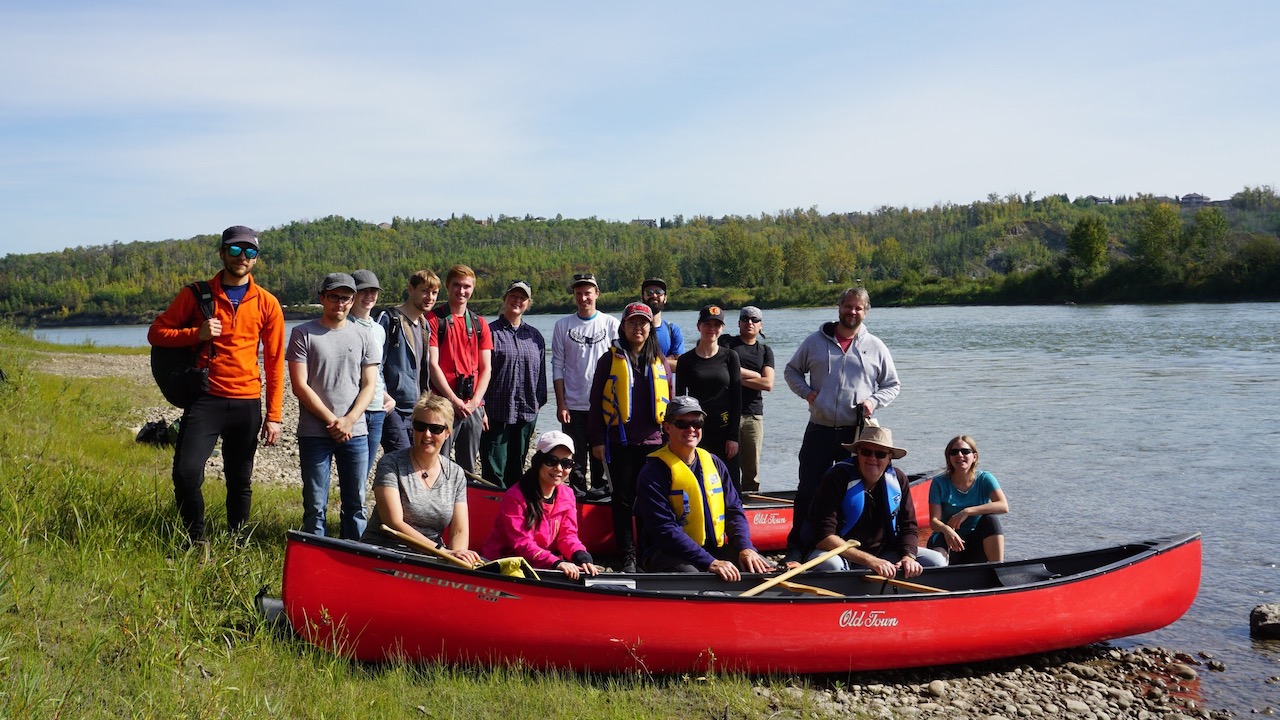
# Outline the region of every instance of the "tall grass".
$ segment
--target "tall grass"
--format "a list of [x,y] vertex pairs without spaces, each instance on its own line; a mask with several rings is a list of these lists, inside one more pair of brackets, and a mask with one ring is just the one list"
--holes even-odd
[[[260,588],[279,596],[285,530],[300,519],[296,490],[257,486],[254,495],[254,533],[246,548],[237,548],[227,536],[213,536],[210,560],[187,548],[173,504],[168,451],[134,443],[128,421],[136,396],[151,397],[152,389],[124,387],[121,380],[85,380],[40,374],[30,361],[37,343],[22,333],[0,325],[0,365],[8,379],[0,383],[0,611],[0,718],[161,717],[447,718],[504,717],[756,717],[809,714],[809,694],[759,696],[750,678],[728,675],[703,678],[589,677],[519,668],[481,669],[442,666],[364,665],[330,655],[264,625],[253,600]],[[204,487],[212,528],[222,525],[223,484],[212,476]],[[755,680],[772,686],[785,679]]]

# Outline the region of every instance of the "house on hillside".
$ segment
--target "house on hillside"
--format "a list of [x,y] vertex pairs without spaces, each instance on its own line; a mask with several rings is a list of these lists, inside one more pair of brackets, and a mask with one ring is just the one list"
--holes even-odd
[[1180,202],[1183,206],[1187,206],[1191,207],[1207,205],[1210,201],[1209,197],[1196,193],[1191,193],[1181,197]]
[[629,223],[633,226],[654,228],[658,228],[658,222],[654,219],[634,219]]
[[1089,195],[1084,199],[1094,205],[1112,205],[1113,201],[1111,197],[1101,197],[1093,195]]

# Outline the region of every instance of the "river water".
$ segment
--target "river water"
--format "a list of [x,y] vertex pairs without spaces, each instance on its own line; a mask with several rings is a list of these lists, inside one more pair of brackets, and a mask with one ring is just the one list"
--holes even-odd
[[[1183,619],[1163,630],[1118,642],[1210,653],[1227,666],[1224,673],[1201,668],[1203,704],[1244,714],[1268,705],[1280,709],[1280,685],[1264,681],[1280,674],[1280,641],[1252,641],[1248,632],[1249,609],[1261,603],[1280,602],[1280,546],[1276,542],[1280,458],[1280,304],[881,308],[871,310],[866,325],[891,348],[904,387],[898,399],[876,416],[911,453],[898,464],[910,473],[942,467],[942,448],[954,434],[972,434],[981,449],[981,466],[998,476],[1012,507],[1004,522],[1010,559],[1074,551],[1192,531],[1203,532],[1204,565],[1199,597]],[[766,441],[762,485],[765,490],[793,488],[807,405],[787,390],[781,371],[801,339],[837,314],[830,309],[766,310],[764,329],[777,360],[777,383],[765,402]],[[145,346],[145,327],[41,329],[36,335],[55,342]],[[689,347],[696,338],[694,312],[672,312],[666,316],[684,329]],[[548,337],[556,316],[529,317]],[[553,402],[540,419],[541,428],[553,427]]]

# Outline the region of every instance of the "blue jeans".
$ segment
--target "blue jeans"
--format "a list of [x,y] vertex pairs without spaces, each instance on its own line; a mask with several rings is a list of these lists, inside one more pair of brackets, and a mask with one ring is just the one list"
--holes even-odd
[[384,422],[387,412],[380,410],[375,411],[366,411],[365,416],[368,430],[367,439],[368,452],[365,467],[365,472],[361,475],[367,479],[377,457],[377,453],[381,439]]
[[299,437],[298,442],[302,480],[303,512],[302,531],[325,536],[325,515],[329,492],[331,460],[336,460],[340,489],[340,538],[358,541],[364,530],[366,523],[364,504],[366,477],[362,472],[368,467],[368,445],[366,436],[357,436],[344,443],[338,443],[327,437]]
[[[917,547],[917,562],[923,567],[945,567],[948,563],[946,557],[937,551],[922,547]],[[834,556],[811,568],[814,571],[842,571],[849,570],[853,567],[848,560],[841,556]],[[896,551],[888,551],[879,557],[896,564],[901,559],[901,555]],[[806,555],[805,560],[811,560],[821,555],[826,551],[819,549],[815,549]]]
[[384,454],[389,454],[398,450],[410,447],[412,442],[412,429],[411,424],[412,410],[405,411],[398,409],[386,414],[382,430],[382,447]]

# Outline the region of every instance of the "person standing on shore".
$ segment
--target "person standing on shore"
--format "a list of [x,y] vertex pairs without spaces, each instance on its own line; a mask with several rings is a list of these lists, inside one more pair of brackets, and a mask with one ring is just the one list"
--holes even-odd
[[684,337],[681,329],[673,323],[662,320],[662,313],[666,305],[668,294],[666,282],[660,278],[650,278],[643,281],[641,291],[642,302],[649,306],[653,314],[653,334],[663,355],[668,362],[668,369],[672,369],[683,351]]
[[[208,391],[183,411],[175,447],[172,474],[177,507],[191,544],[207,544],[202,486],[205,478],[205,465],[220,437],[226,486],[227,522],[232,533],[242,533],[251,509],[251,483],[257,444],[275,445],[282,430],[285,325],[280,301],[253,281],[251,273],[260,252],[258,232],[244,226],[232,226],[223,231],[217,252],[223,267],[209,282],[215,314],[201,323],[196,294],[184,288],[148,330],[148,343],[161,347],[184,347],[206,342],[210,347],[203,360],[208,369]],[[267,411],[265,420],[262,411],[262,374],[257,361],[260,347],[265,371]]]
[[760,489],[759,470],[763,441],[763,393],[772,391],[775,377],[773,350],[763,342],[763,314],[757,306],[745,306],[740,310],[739,335],[726,338],[723,345],[737,353],[740,363],[742,410],[739,437],[739,489],[743,492],[754,492]]
[[[599,312],[595,305],[600,292],[595,276],[589,273],[575,274],[569,289],[574,296],[577,312],[557,320],[552,333],[552,363],[553,383],[557,406],[557,416],[563,431],[572,438],[576,447],[590,448],[587,430],[588,416],[591,404],[591,389],[598,360],[607,352],[611,343],[618,338],[620,323],[617,318]],[[571,483],[579,493],[594,490],[596,495],[604,495],[607,485],[604,463],[589,452],[574,453],[575,466]]]
[[[384,348],[386,341],[385,330],[371,316],[380,294],[380,284],[375,274],[367,269],[355,270],[352,276],[356,283],[356,296],[350,311],[349,319],[369,333],[378,348]],[[385,417],[394,411],[396,401],[387,394],[383,374],[379,372],[375,374],[375,389],[373,399],[364,413],[368,431],[367,437],[368,455],[364,474],[366,478],[376,459],[377,451],[382,438]]]
[[436,301],[440,285],[438,276],[430,270],[420,270],[409,276],[406,302],[399,306],[385,311],[378,317],[378,323],[384,330],[386,338],[383,348],[383,364],[381,370],[387,392],[394,400],[396,408],[386,414],[381,442],[384,454],[411,446],[413,433],[410,422],[414,407],[428,382],[428,374],[422,371],[429,366],[428,352],[429,324],[426,316]]
[[337,461],[341,504],[340,537],[350,540],[359,540],[366,525],[365,496],[368,462],[367,426],[364,413],[372,400],[382,351],[365,329],[347,320],[348,310],[355,298],[356,281],[347,273],[331,273],[323,280],[318,294],[324,308],[322,317],[297,326],[292,331],[287,352],[291,384],[300,406],[297,436],[303,495],[303,531],[322,536],[326,534],[325,517],[329,494],[331,461]]
[[489,324],[493,342],[492,373],[485,410],[485,424],[480,446],[483,478],[508,489],[519,483],[523,473],[524,463],[539,412],[548,400],[546,372],[546,346],[544,338],[538,329],[522,320],[531,305],[531,286],[523,280],[510,283],[504,295],[502,315]]
[[786,562],[797,562],[804,542],[804,524],[816,488],[831,465],[850,456],[844,446],[857,442],[856,427],[860,418],[870,418],[875,410],[888,405],[900,393],[900,384],[893,360],[885,344],[867,330],[864,321],[871,307],[868,293],[863,287],[851,287],[843,291],[838,300],[838,321],[824,324],[801,343],[785,367],[784,376],[790,389],[808,403],[810,416],[799,453],[799,480],[794,513],[795,522],[788,536]]
[[455,265],[446,273],[445,286],[448,297],[447,304],[436,309],[428,317],[432,333],[429,341],[430,381],[435,393],[449,400],[454,406],[454,427],[443,448],[446,458],[452,447],[455,463],[470,475],[479,474],[476,459],[479,452],[484,413],[483,403],[490,382],[493,344],[489,326],[481,317],[469,309],[468,304],[476,284],[476,273],[467,265]]

